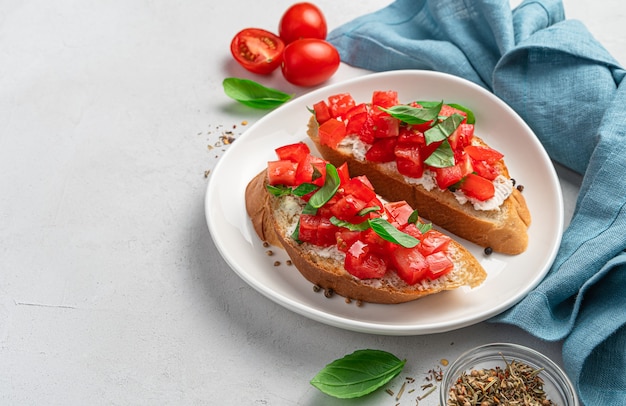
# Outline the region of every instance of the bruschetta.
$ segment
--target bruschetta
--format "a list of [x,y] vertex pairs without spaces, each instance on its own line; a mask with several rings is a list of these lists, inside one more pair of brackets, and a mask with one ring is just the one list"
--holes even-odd
[[365,302],[392,304],[410,301],[446,290],[456,289],[462,286],[476,287],[484,281],[487,275],[480,263],[469,251],[456,241],[433,228],[431,223],[426,222],[405,201],[389,202],[378,196],[366,176],[350,177],[347,166],[343,164],[337,167],[323,159],[312,155],[307,144],[301,142],[276,148],[277,158],[249,182],[245,192],[246,210],[260,239],[285,250],[298,271],[312,284],[350,299]]
[[349,93],[338,94],[315,104],[311,110],[313,114],[309,122],[308,134],[323,158],[336,165],[347,162],[351,175],[366,175],[380,195],[389,200],[405,200],[425,218],[444,229],[462,238],[493,251],[513,255],[523,253],[528,247],[528,228],[531,222],[531,215],[519,185],[511,178],[502,153],[492,148],[474,132],[474,117],[472,111],[462,106],[436,101],[423,101],[400,104],[396,91],[375,91],[369,102],[357,103]]

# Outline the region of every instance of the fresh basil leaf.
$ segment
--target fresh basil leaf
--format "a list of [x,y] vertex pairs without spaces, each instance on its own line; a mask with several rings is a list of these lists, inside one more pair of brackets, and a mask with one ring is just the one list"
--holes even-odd
[[309,199],[303,210],[303,214],[316,214],[318,209],[328,202],[336,193],[340,185],[340,179],[336,167],[331,164],[326,164],[326,176],[324,185]]
[[310,193],[314,191],[319,188],[318,186],[311,183],[302,183],[292,191],[293,194],[300,197]]
[[356,214],[359,216],[364,216],[372,212],[376,212],[381,210],[382,209],[378,206],[370,206],[372,207],[367,207],[363,209],[362,209]]
[[230,77],[223,80],[223,87],[226,95],[239,102],[250,107],[261,109],[269,109],[274,108],[290,100],[294,96],[272,88],[266,87],[252,80]]
[[399,105],[386,108],[379,107],[381,110],[386,112],[395,118],[408,124],[422,124],[433,120],[437,118],[443,104],[443,101],[433,106],[427,107],[415,107],[407,105]]
[[458,128],[460,123],[466,118],[460,114],[454,113],[437,124],[424,132],[426,143],[428,145],[434,142],[441,141],[446,139]]
[[273,196],[279,197],[289,195],[293,192],[291,188],[286,186],[280,185],[267,185],[266,188],[270,194],[275,195]]
[[345,228],[351,231],[362,231],[366,230],[371,227],[367,221],[362,221],[364,222],[356,224],[343,220],[336,218],[338,217],[333,216],[330,219],[331,224],[335,225],[336,226]]
[[454,155],[451,147],[447,139],[442,142],[442,143],[431,155],[424,160],[424,163],[432,167],[440,168],[454,166],[455,163],[454,159]]
[[375,231],[379,236],[385,240],[402,246],[408,248],[412,248],[419,244],[420,241],[416,238],[399,230],[386,220],[381,218],[368,219],[368,222],[373,231]]
[[335,360],[323,368],[310,382],[315,387],[324,393],[337,398],[357,398],[370,393],[388,383],[400,373],[406,364],[406,360],[401,360],[392,354],[384,351],[368,349],[364,350],[358,350],[340,359]]
[[423,234],[431,230],[432,228],[432,223],[416,223],[416,226],[421,233]]
[[408,224],[415,223],[413,224],[418,224],[419,220],[419,215],[417,210],[414,210],[408,218],[407,222]]
[[475,124],[475,117],[473,111],[466,107],[458,104],[450,103],[448,105],[461,111],[465,112],[467,114],[467,118],[466,122],[469,124]]

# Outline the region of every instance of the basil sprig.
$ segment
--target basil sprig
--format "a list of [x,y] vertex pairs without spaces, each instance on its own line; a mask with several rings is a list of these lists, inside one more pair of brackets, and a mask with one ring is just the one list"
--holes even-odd
[[301,197],[314,191],[319,188],[318,186],[310,183],[303,183],[295,188],[291,188],[287,186],[281,185],[267,185],[266,187],[269,193],[277,197],[279,197],[293,194],[299,197]]
[[356,351],[332,362],[324,367],[310,382],[315,387],[324,393],[337,398],[357,398],[368,394],[388,383],[400,373],[406,364],[406,360],[401,360],[393,354],[379,350],[366,349]]
[[420,240],[399,230],[386,220],[382,218],[376,218],[368,219],[360,223],[352,223],[333,217],[330,218],[330,222],[334,225],[346,228],[351,231],[363,231],[370,228],[379,236],[385,240],[404,247],[407,248],[412,248],[419,244]]
[[294,96],[272,88],[266,87],[252,80],[230,77],[223,80],[223,87],[226,95],[239,102],[250,107],[261,109],[269,109],[274,108],[290,100]]

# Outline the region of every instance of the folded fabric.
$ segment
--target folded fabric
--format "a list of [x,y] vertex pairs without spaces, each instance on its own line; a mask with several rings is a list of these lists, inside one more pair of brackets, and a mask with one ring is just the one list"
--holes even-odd
[[511,106],[529,124],[548,152],[552,159],[584,175],[573,218],[564,233],[561,246],[551,270],[539,286],[512,308],[490,321],[516,325],[545,340],[563,340],[563,363],[566,371],[576,386],[581,402],[586,405],[626,405],[626,292],[626,183],[620,179],[626,172],[626,72],[580,22],[566,19],[561,1],[554,0],[527,0],[511,11],[510,1],[486,0],[397,0],[386,8],[358,18],[332,31],[328,38],[338,49],[344,63],[375,71],[402,69],[429,69],[460,76],[487,88]]

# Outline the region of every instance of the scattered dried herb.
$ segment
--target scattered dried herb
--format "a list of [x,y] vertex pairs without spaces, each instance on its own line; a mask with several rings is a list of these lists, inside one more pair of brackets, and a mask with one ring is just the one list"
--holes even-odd
[[536,369],[522,362],[514,360],[510,362],[505,360],[506,368],[498,366],[488,369],[477,369],[462,373],[450,390],[448,400],[448,406],[482,405],[518,404],[532,406],[554,406],[553,402],[548,399],[543,387],[544,381],[539,375],[543,369]]

